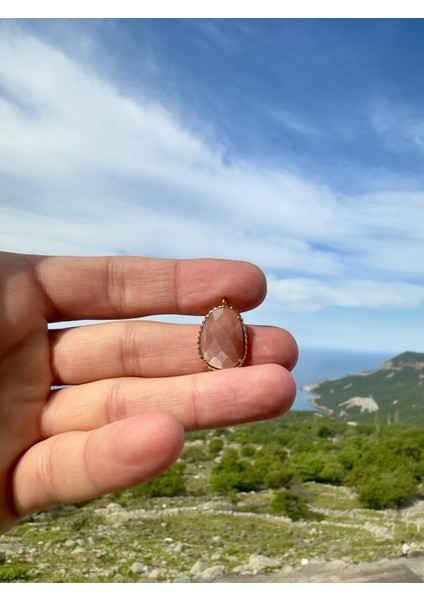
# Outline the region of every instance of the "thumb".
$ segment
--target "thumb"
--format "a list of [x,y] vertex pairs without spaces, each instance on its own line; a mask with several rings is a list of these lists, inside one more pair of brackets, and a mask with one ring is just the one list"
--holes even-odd
[[87,432],[77,431],[60,434],[42,441],[30,448],[22,457],[16,466],[13,482],[15,509],[19,517],[56,505],[86,500],[114,491],[125,489],[144,482],[160,474],[169,467],[178,459],[184,444],[184,430],[180,422],[170,415],[162,413],[143,413],[130,418],[114,422],[98,429]]

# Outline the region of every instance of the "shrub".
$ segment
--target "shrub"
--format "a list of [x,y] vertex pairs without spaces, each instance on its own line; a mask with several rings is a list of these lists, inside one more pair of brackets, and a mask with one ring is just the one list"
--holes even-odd
[[389,508],[397,508],[414,498],[417,492],[417,484],[413,477],[410,473],[398,472],[386,472],[372,478],[359,489],[359,500],[365,507],[378,510]]
[[344,477],[344,470],[343,466],[338,460],[334,453],[321,451],[314,452],[303,452],[298,454],[293,460],[292,467],[297,475],[305,481],[313,481],[337,485],[342,484]]
[[266,488],[275,489],[287,486],[291,482],[293,477],[293,473],[284,465],[274,465],[263,474],[263,483]]
[[213,468],[210,480],[210,486],[212,490],[217,492],[244,491],[255,491],[261,488],[261,481],[258,477],[258,473],[251,464],[247,461],[240,459],[237,452],[233,449],[228,449],[224,454],[219,464]]
[[256,454],[256,450],[254,445],[250,444],[247,444],[242,446],[241,451],[242,456],[248,457],[252,457]]
[[276,493],[271,503],[271,509],[274,514],[283,515],[288,517],[295,521],[308,517],[308,506],[305,499],[289,491],[284,490]]
[[326,425],[324,425],[320,427],[317,434],[319,438],[328,438],[332,436],[333,435],[333,431]]
[[209,443],[208,449],[209,449],[210,454],[215,455],[219,454],[222,450],[224,446],[224,443],[222,439],[217,437],[214,437]]
[[207,449],[203,446],[194,445],[192,446],[187,446],[185,447],[181,456],[181,459],[185,460],[188,463],[194,463],[205,462],[210,459]]
[[183,466],[180,464],[176,464],[159,476],[144,484],[137,486],[131,490],[133,496],[166,497],[171,497],[179,495],[184,495],[186,492],[186,488],[183,474]]

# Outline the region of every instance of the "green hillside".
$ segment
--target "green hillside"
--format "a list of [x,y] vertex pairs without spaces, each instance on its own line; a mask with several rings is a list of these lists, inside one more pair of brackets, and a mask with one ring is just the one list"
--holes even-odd
[[329,380],[307,386],[304,388],[315,395],[314,405],[336,418],[351,421],[359,421],[363,422],[378,421],[382,423],[400,423],[424,426],[424,353],[405,352],[382,364],[381,368],[374,371],[358,373],[335,380]]

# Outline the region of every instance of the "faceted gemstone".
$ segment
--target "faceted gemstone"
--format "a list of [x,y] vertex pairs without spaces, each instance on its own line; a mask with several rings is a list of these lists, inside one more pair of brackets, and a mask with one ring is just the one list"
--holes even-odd
[[206,317],[202,325],[199,336],[199,351],[202,358],[212,369],[222,369],[240,366],[244,363],[247,350],[247,340],[245,328],[240,314],[234,309],[223,303],[222,305],[213,309]]

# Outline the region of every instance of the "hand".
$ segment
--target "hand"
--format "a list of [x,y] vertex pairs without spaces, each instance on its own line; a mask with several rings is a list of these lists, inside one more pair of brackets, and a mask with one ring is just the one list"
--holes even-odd
[[[249,350],[245,367],[208,372],[197,354],[197,338],[199,326],[139,320],[118,320],[160,314],[204,315],[224,298],[240,311],[252,309],[263,301],[266,291],[266,281],[261,271],[249,263],[219,260],[174,260],[131,257],[47,257],[0,253],[0,532],[9,528],[24,515],[55,505],[84,500],[141,483],[161,473],[178,458],[184,444],[184,430],[214,428],[274,417],[290,409],[295,397],[295,385],[289,371],[297,361],[297,346],[291,335],[280,328],[248,326]],[[48,323],[92,319],[116,321],[63,329],[48,329]],[[52,391],[52,386],[66,386]]]

